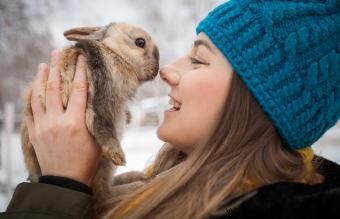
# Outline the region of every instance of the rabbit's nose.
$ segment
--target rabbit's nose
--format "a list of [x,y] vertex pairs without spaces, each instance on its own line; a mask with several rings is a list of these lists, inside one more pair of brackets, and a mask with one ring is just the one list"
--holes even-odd
[[152,53],[155,59],[158,60],[159,60],[159,50],[157,46],[155,46],[153,50],[153,53]]

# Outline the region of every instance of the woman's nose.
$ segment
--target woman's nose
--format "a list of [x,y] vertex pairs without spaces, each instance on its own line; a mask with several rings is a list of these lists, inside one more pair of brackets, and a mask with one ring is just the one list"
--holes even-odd
[[188,71],[190,70],[190,62],[187,61],[187,56],[183,56],[171,62],[163,67],[160,71],[160,75],[161,79],[167,83],[171,86],[175,86],[179,84],[180,81],[182,76]]
[[170,64],[167,65],[160,69],[160,75],[161,79],[171,86],[175,86],[178,85],[180,79],[180,75],[177,69],[175,68]]

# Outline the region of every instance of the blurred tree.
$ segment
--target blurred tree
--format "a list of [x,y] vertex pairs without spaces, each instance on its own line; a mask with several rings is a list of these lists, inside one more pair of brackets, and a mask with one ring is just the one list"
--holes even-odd
[[23,102],[22,95],[28,81],[32,79],[37,70],[37,66],[39,62],[46,61],[49,56],[51,49],[50,35],[48,27],[48,16],[51,12],[48,1],[40,0],[32,0],[28,1],[22,0],[0,0],[0,75],[1,79],[0,84],[0,111],[3,107],[5,101],[11,101],[15,103],[17,112],[21,111]]

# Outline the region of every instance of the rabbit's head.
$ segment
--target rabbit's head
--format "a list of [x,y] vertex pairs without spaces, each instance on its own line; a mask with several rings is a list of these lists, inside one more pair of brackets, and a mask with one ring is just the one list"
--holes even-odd
[[140,28],[124,23],[110,23],[109,25],[101,27],[81,27],[68,30],[64,32],[64,36],[69,40],[81,43],[85,41],[90,41],[100,43],[106,47],[107,51],[114,53],[131,66],[136,74],[135,76],[140,83],[154,79],[157,75],[159,67],[159,52],[157,47],[150,36],[150,35]]

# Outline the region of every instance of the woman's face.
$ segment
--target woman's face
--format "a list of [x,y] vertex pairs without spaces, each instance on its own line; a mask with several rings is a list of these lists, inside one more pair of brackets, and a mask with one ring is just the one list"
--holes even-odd
[[200,143],[204,143],[217,122],[218,118],[228,94],[232,73],[232,68],[230,64],[224,56],[214,45],[204,33],[200,33],[194,43],[193,47],[189,53],[163,67],[160,72],[160,76],[165,83],[170,86],[171,90],[169,94],[170,99],[175,107],[170,106],[164,113],[164,120],[157,130],[157,134],[160,139],[171,144],[180,150],[188,154]]

